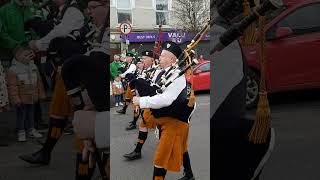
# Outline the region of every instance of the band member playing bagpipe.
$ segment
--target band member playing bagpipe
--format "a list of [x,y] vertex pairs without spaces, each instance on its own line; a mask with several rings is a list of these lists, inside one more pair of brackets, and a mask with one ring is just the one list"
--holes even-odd
[[[154,119],[155,123],[161,126],[160,130],[161,134],[160,139],[154,158],[154,170],[153,179],[164,179],[167,171],[179,172],[182,165],[184,155],[187,155],[187,145],[189,126],[188,124],[190,115],[194,109],[187,107],[188,102],[186,84],[186,79],[183,72],[177,68],[173,71],[174,65],[183,52],[179,46],[172,42],[165,42],[162,47],[162,51],[160,57],[160,66],[162,70],[156,72],[152,82],[158,82],[164,80],[163,78],[171,74],[172,76],[167,79],[170,83],[161,85],[162,89],[156,92],[151,92],[152,94],[146,95],[145,93],[150,88],[146,87],[138,87],[138,79],[135,87],[141,90],[138,90],[140,97],[137,96],[133,97],[133,103],[143,109],[149,109]],[[190,178],[187,179],[194,179],[193,175],[191,170]],[[184,61],[180,59],[179,61]]]
[[[213,148],[212,163],[213,170],[212,177],[217,180],[232,180],[236,179],[243,180],[257,180],[265,163],[269,157],[274,143],[274,135],[273,131],[270,127],[270,110],[265,97],[267,92],[261,92],[261,94],[255,121],[246,116],[247,75],[248,71],[247,65],[242,53],[241,46],[246,43],[237,40],[243,33],[259,16],[263,16],[268,10],[281,6],[281,1],[274,0],[270,0],[261,1],[261,5],[254,9],[252,13],[245,17],[242,16],[244,6],[250,13],[250,7],[255,5],[253,1],[239,0],[216,0],[219,15],[214,18],[211,34],[211,41],[213,49],[211,52],[212,66],[211,103],[211,143]],[[263,42],[263,36],[259,35],[260,43]],[[248,34],[243,35],[248,36]]]
[[[154,54],[151,52],[153,51],[145,51],[141,53],[142,57],[141,56],[141,61],[143,64],[143,70],[139,73],[138,71],[137,76],[137,78],[142,78],[148,80],[150,80],[151,74],[156,70],[152,71],[151,70],[152,66],[154,63]],[[129,126],[125,129],[127,130],[131,130],[136,128],[136,124],[139,118],[139,114],[141,114],[141,113],[140,109],[139,112],[135,111],[134,112],[134,117],[133,121],[129,122]],[[141,144],[141,148],[136,149],[135,153],[136,152],[141,152],[142,145]],[[134,157],[136,156],[135,154],[133,158],[132,155],[128,156],[129,159],[134,159]],[[146,137],[146,135],[144,140],[145,142]],[[140,127],[139,130],[140,132]],[[142,140],[141,138],[140,140]],[[137,157],[139,157],[138,155]]]
[[[127,74],[135,74],[137,68],[134,62],[134,57],[135,57],[134,53],[130,52],[127,52],[126,55],[126,63],[127,63],[122,74],[120,74],[120,77],[124,79],[124,77],[125,79]],[[122,109],[115,111],[120,114],[125,114],[126,112],[126,110],[130,103],[133,96],[130,87],[128,85],[128,83],[126,83],[125,103]]]
[[63,81],[60,74],[62,62],[73,55],[82,53],[82,49],[78,43],[74,43],[74,41],[64,38],[74,31],[78,30],[84,25],[84,17],[81,11],[76,7],[76,3],[74,1],[62,0],[54,0],[55,4],[60,8],[56,18],[56,23],[51,31],[44,37],[38,40],[33,40],[29,42],[29,46],[35,51],[48,51],[47,59],[53,58],[55,77],[55,85],[51,103],[50,106],[50,112],[49,129],[46,141],[41,149],[34,153],[20,156],[21,159],[29,163],[36,164],[49,164],[52,150],[60,137],[61,137],[64,128],[69,116],[71,116],[73,111],[69,97],[67,95]]
[[[91,0],[88,4],[89,15],[91,16],[96,28],[97,39],[91,45],[88,52],[83,55],[76,55],[69,59],[63,64],[62,71],[62,76],[67,90],[67,94],[73,99],[73,105],[76,110],[75,114],[74,123],[77,137],[76,144],[78,153],[77,156],[76,180],[90,180],[94,172],[95,167],[94,156],[98,164],[100,172],[104,179],[109,179],[109,155],[110,147],[109,140],[110,136],[109,131],[109,121],[107,120],[110,107],[109,96],[108,91],[110,90],[109,83],[109,69],[110,53],[109,44],[110,40],[108,27],[109,23],[109,9],[108,2],[104,0]],[[84,130],[90,130],[95,132],[94,136],[84,136],[85,133],[81,130],[83,123],[96,123],[92,130],[89,126],[84,126]],[[94,113],[95,115],[93,119],[81,119],[85,121],[78,120],[82,118],[78,113],[86,113],[87,112],[90,114]],[[99,122],[103,124],[97,125]]]
[[[140,110],[143,112],[140,112],[143,119],[139,123],[139,131],[137,143],[135,149],[130,153],[124,155],[124,157],[130,160],[134,160],[142,158],[141,157],[141,150],[147,138],[148,134],[148,129],[155,128],[156,124],[154,120],[149,120],[148,116],[150,116],[150,110]],[[151,81],[152,79],[151,75],[156,69],[151,66],[154,64],[154,54],[150,51],[146,51],[142,52],[142,59],[141,59],[144,64],[144,68],[145,68],[141,75],[136,78],[141,78],[146,80],[147,81]],[[136,128],[136,124],[138,120],[138,118],[134,118],[134,119],[129,125],[126,130],[130,130]],[[131,82],[134,83],[134,81]]]

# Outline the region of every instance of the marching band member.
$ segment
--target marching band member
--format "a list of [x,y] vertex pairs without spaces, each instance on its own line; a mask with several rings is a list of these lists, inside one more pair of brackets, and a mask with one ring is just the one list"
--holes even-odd
[[[154,62],[153,54],[152,51],[145,51],[141,53],[143,54],[142,55],[141,62],[143,66],[143,70],[139,73],[138,74],[137,78],[148,78],[146,73],[145,72],[151,68]],[[139,112],[134,111],[134,117],[133,121],[129,122],[129,126],[125,129],[127,130],[131,130],[136,128],[136,124],[139,118],[139,114],[141,114],[140,110]]]
[[[104,0],[89,0],[88,5],[89,15],[91,16],[96,28],[96,38],[89,51],[84,55],[78,55],[71,58],[64,63],[62,69],[62,75],[68,94],[72,98],[77,111],[82,110],[96,112],[95,120],[90,120],[94,122],[102,122],[104,126],[93,129],[96,133],[95,136],[90,139],[80,139],[81,135],[81,132],[76,132],[77,134],[76,144],[78,152],[77,157],[77,165],[76,180],[90,180],[94,172],[95,166],[93,162],[91,165],[91,156],[98,153],[99,143],[95,140],[101,136],[107,139],[110,139],[109,128],[108,114],[110,110],[110,102],[108,91],[110,90],[109,83],[109,72],[108,74],[110,57],[109,40],[110,42],[109,32],[107,28],[109,19],[108,1]],[[108,179],[109,175],[109,160],[108,158],[109,150],[105,150],[102,154],[103,158],[98,157],[98,163],[100,159],[103,163],[103,171],[99,165],[100,172],[104,176],[103,179]],[[105,140],[103,145],[102,149],[110,149],[110,144]],[[101,134],[96,132],[102,130]]]
[[[127,64],[125,68],[127,70],[121,74],[120,75],[121,78],[125,78],[127,74],[134,74],[136,72],[137,68],[135,64],[133,63],[134,53],[130,52],[127,52],[126,55],[126,60]],[[122,109],[118,110],[117,113],[121,114],[125,114],[126,112],[127,107],[128,107],[131,100],[133,96],[130,88],[127,83],[126,87],[127,85],[125,96],[125,104]]]
[[[20,159],[32,164],[49,164],[51,157],[51,153],[57,142],[61,136],[66,123],[73,112],[71,103],[66,91],[61,75],[61,64],[56,67],[55,85],[51,104],[50,105],[50,116],[49,129],[45,144],[43,146],[40,150],[34,153],[20,156],[19,155]],[[81,11],[76,7],[76,3],[74,1],[62,0],[54,0],[54,2],[59,8],[59,12],[56,18],[57,24],[47,35],[39,40],[33,40],[29,42],[29,46],[35,51],[46,51],[50,46],[55,44],[57,38],[66,36],[72,32],[72,31],[80,29],[84,23],[84,17]],[[67,52],[67,54],[59,54],[66,59],[74,54]],[[60,44],[61,46],[65,46],[67,50],[68,45],[64,44]]]
[[[183,157],[186,152],[187,154],[187,144],[189,127],[188,123],[190,114],[186,113],[186,107],[182,106],[183,102],[188,101],[187,97],[186,80],[185,76],[182,75],[174,80],[163,92],[153,96],[133,97],[133,103],[143,109],[150,108],[157,124],[161,126],[160,130],[161,134],[160,140],[154,158],[154,167],[153,180],[164,179],[167,171],[179,172],[181,167],[183,164]],[[181,48],[176,44],[172,42],[163,43],[162,49],[163,48],[160,58],[160,65],[162,70],[157,72],[153,79],[154,82],[161,78],[164,73],[168,70],[182,53]],[[194,179],[192,173],[190,179]]]
[[[155,128],[156,123],[155,122],[152,118],[148,118],[150,117],[150,110],[142,110],[142,118],[144,119],[139,122],[139,129],[138,140],[135,149],[130,153],[124,155],[124,157],[130,160],[140,159],[141,157],[141,150],[147,138],[148,134],[148,128]],[[142,59],[141,59],[144,64],[145,69],[141,76],[137,78],[143,78],[147,80],[148,82],[150,75],[148,75],[152,72],[145,72],[151,69],[154,62],[154,57],[152,51],[145,51],[143,52],[142,53]],[[135,129],[136,125],[137,120],[138,122],[138,117],[135,117],[133,121],[131,122],[127,128],[127,130]]]

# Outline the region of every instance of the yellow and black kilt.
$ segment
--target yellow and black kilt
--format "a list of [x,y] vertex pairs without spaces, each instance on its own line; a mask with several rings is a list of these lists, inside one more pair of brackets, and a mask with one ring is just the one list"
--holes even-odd
[[157,124],[161,125],[161,137],[154,156],[154,165],[160,167],[164,168],[169,171],[176,172],[180,172],[180,169],[183,164],[183,155],[187,150],[188,145],[187,144],[189,128],[189,125],[177,119],[169,117],[164,117],[162,118],[157,118],[156,120]]
[[144,128],[153,129],[155,128],[157,124],[156,120],[152,114],[151,110],[149,109],[144,109],[142,115],[142,117],[139,123],[139,128]]
[[64,117],[71,116],[73,112],[72,105],[72,104],[68,95],[67,94],[65,86],[62,78],[60,74],[58,73],[57,73],[55,78],[56,80],[56,82],[53,93],[52,101],[50,105],[50,115],[52,115]]

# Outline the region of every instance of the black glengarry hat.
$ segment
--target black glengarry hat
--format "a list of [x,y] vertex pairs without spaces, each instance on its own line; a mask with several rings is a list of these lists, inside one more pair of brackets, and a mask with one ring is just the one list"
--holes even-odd
[[173,53],[178,59],[179,57],[183,52],[181,48],[176,43],[172,42],[164,42],[162,45],[162,50],[166,50],[172,53]]

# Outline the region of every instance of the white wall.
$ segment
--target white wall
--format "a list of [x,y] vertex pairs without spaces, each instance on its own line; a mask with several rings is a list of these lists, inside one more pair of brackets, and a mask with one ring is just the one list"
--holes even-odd
[[[133,31],[148,31],[153,30],[156,26],[156,17],[155,4],[155,0],[130,0],[134,3],[132,10]],[[111,6],[110,16],[111,16],[110,26],[113,32],[117,31],[118,23],[117,10],[115,6]],[[170,13],[169,18],[169,26],[164,26],[164,28],[170,28],[175,25],[175,20],[172,14],[173,13]],[[169,2],[169,4],[173,4],[171,5],[177,4],[175,3]],[[115,4],[117,0],[112,0]],[[174,7],[172,7],[171,10],[174,10]],[[173,0],[168,0],[171,1],[175,1]]]

